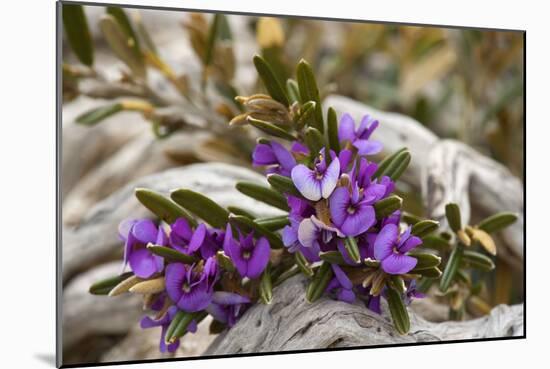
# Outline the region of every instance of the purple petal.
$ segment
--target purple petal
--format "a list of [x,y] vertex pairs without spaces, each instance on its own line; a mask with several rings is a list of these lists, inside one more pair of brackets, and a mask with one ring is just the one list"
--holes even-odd
[[353,145],[354,146],[358,149],[358,155],[374,155],[379,153],[382,151],[383,147],[382,143],[378,141],[366,140],[356,140]]
[[257,144],[252,154],[253,164],[260,166],[265,165],[269,165],[277,163],[277,159],[273,150],[271,146],[266,144]]
[[186,275],[186,268],[184,264],[180,263],[170,263],[166,268],[165,276],[166,290],[170,298],[174,301],[178,301],[181,297],[183,293],[182,288],[183,283]]
[[257,240],[255,247],[248,262],[247,276],[252,279],[259,277],[266,267],[269,261],[270,255],[270,247],[269,243],[266,238],[262,237]]
[[398,248],[401,253],[405,253],[415,248],[421,244],[422,244],[422,240],[419,237],[413,236],[411,237],[410,237],[405,241],[403,245]]
[[337,299],[341,301],[349,303],[353,303],[354,302],[356,297],[354,292],[352,291],[354,290],[342,288],[337,295]]
[[351,281],[342,269],[338,265],[334,264],[331,264],[332,268],[335,275],[338,281],[343,288],[348,290],[352,289],[353,285]]
[[129,258],[129,263],[131,268],[135,275],[141,278],[149,278],[154,274],[159,271],[156,258],[151,252],[146,249],[140,249],[132,252]]
[[227,323],[228,319],[227,314],[228,316],[226,309],[225,309],[221,306],[215,303],[211,303],[206,309],[207,312],[216,320],[222,323]]
[[357,265],[358,263],[353,260],[349,255],[348,252],[345,247],[344,242],[340,239],[338,239],[337,243],[337,247],[345,262],[350,265]]
[[320,200],[322,196],[321,184],[322,183],[315,178],[315,173],[303,164],[299,164],[293,168],[291,173],[291,177],[295,185],[299,191],[303,196],[309,200],[316,201]]
[[381,314],[380,301],[380,296],[371,296],[368,303],[367,307],[372,311],[378,313],[376,314]]
[[305,155],[309,155],[309,148],[305,145],[302,143],[298,141],[294,141],[291,147],[291,151],[294,153],[297,153]]
[[192,236],[192,230],[189,224],[186,219],[182,218],[178,218],[171,228],[172,231],[170,236],[172,236],[172,233],[177,236],[184,239],[185,240],[189,240]]
[[352,117],[348,113],[344,113],[341,118],[338,127],[338,137],[340,142],[347,141],[353,142],[356,138],[355,133],[355,123]]
[[276,141],[272,141],[271,146],[278,162],[283,168],[289,171],[296,165],[296,160],[286,148],[282,145]]
[[348,214],[344,222],[340,227],[340,229],[345,235],[350,236],[356,236],[365,232],[376,223],[375,211],[373,207],[368,205],[364,205],[358,207],[353,214]]
[[287,247],[293,246],[296,242],[298,240],[298,236],[296,231],[292,226],[288,225],[283,228],[282,234],[282,238],[283,244]]
[[190,253],[194,252],[200,248],[204,241],[206,234],[206,227],[204,223],[200,223],[197,227],[189,243],[189,251]]
[[344,187],[338,187],[332,194],[329,199],[329,205],[332,222],[339,227],[343,224],[346,219],[348,215],[347,209],[350,203],[350,195],[348,189]]
[[385,194],[386,190],[386,186],[379,184],[372,184],[365,189],[363,198],[366,203],[371,204],[381,199],[382,199]]
[[181,297],[177,302],[177,306],[182,310],[189,312],[196,312],[204,309],[210,304],[212,295],[212,291],[208,287],[206,282],[203,282],[191,288],[190,292],[186,293],[182,293]]
[[335,158],[328,167],[321,181],[321,185],[322,197],[326,199],[331,195],[337,185],[338,179],[340,175],[340,163],[338,159],[339,158]]
[[386,224],[381,230],[375,240],[374,245],[374,255],[376,259],[381,261],[393,253],[393,247],[397,239],[398,233],[398,227],[393,224]]
[[135,223],[131,231],[137,240],[144,244],[155,242],[157,237],[158,230],[154,222],[149,219],[143,219],[145,220],[140,220]]
[[298,239],[302,246],[307,248],[311,247],[318,242],[318,229],[314,222],[309,218],[302,220],[299,226],[298,231]]
[[393,253],[381,261],[381,266],[384,271],[389,274],[405,274],[411,270],[415,267],[417,263],[417,259],[413,257],[405,255]]
[[347,169],[351,161],[353,156],[353,152],[352,151],[348,149],[343,149],[345,150],[341,150],[338,156],[338,160],[339,158],[341,172],[345,172]]
[[248,297],[244,296],[234,293],[223,291],[218,291],[213,294],[212,300],[215,304],[226,305],[234,305],[239,304],[250,303],[250,299]]
[[119,223],[118,230],[119,236],[122,240],[126,240],[131,230],[131,229],[137,221],[138,220],[132,219],[126,219]]
[[164,227],[159,226],[156,240],[155,244],[157,245],[164,246],[168,245],[168,238],[163,228]]

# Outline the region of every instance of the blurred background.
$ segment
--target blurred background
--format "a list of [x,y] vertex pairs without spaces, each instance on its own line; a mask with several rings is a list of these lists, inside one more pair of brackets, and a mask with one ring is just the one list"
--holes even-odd
[[[65,29],[63,36],[63,79],[62,164],[63,224],[68,233],[86,224],[90,209],[132,180],[167,169],[198,162],[225,162],[250,168],[249,159],[256,134],[242,127],[230,128],[227,123],[244,110],[233,98],[263,91],[251,59],[258,52],[273,65],[278,79],[283,83],[294,76],[295,65],[303,57],[314,67],[322,96],[342,95],[380,110],[398,113],[411,117],[440,137],[460,140],[504,165],[516,176],[523,180],[524,160],[524,34],[517,32],[409,26],[363,22],[320,21],[302,18],[262,18],[246,16],[126,9],[123,17],[119,11],[96,6],[85,6],[84,13],[88,32],[81,32],[79,41],[88,40],[93,51],[92,62],[73,50]],[[73,336],[65,346],[67,362],[125,359],[125,354],[137,359],[159,357],[156,348],[158,331],[152,332],[147,348],[136,349],[136,337],[125,327],[106,334],[94,332]],[[485,299],[491,305],[520,302],[523,296],[523,280],[512,275],[513,269],[501,263],[489,279]],[[64,278],[65,286],[77,296],[77,287],[86,285],[78,278],[97,265],[76,265]],[[408,210],[421,215],[423,207],[417,191],[409,187],[402,187]],[[205,338],[182,348],[186,355],[199,355],[211,339]],[[75,13],[65,23],[77,28],[82,26]],[[121,32],[134,41],[126,44],[117,42]],[[101,261],[119,260],[120,250]],[[128,22],[131,28],[113,27],[113,19],[121,26]]]

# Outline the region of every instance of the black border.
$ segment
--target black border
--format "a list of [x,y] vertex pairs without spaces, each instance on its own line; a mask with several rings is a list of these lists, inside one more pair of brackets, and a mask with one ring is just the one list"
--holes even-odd
[[[106,3],[58,0],[56,6],[56,131],[56,243],[56,367],[62,368],[95,367],[113,365],[120,365],[215,359],[294,354],[306,354],[311,353],[383,348],[483,342],[527,339],[526,280],[526,177],[526,102],[526,30],[518,29],[513,29],[417,23],[355,19],[337,18],[288,14],[241,12],[226,10],[217,10],[171,7],[141,5],[121,3]],[[230,354],[138,360],[124,361],[83,363],[62,365],[62,358],[62,225],[61,207],[62,199],[61,189],[62,177],[61,169],[62,147],[62,98],[61,94],[62,78],[61,66],[62,58],[62,28],[61,13],[63,4],[75,4],[87,6],[116,6],[133,9],[168,11],[191,12],[248,16],[265,16],[328,21],[334,21],[356,23],[370,23],[405,26],[431,27],[457,29],[471,29],[483,31],[503,31],[523,33],[523,152],[524,156],[523,165],[523,215],[524,219],[523,234],[524,253],[523,280],[524,305],[523,320],[523,336],[480,338],[440,341],[407,343],[319,349],[309,349],[267,352]]]

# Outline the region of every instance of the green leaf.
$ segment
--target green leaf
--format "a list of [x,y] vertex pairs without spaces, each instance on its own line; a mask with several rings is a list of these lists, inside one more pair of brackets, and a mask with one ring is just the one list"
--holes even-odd
[[440,290],[445,293],[448,289],[452,281],[453,280],[461,262],[462,257],[463,253],[463,249],[461,245],[457,245],[453,250],[446,265],[441,278],[440,283]]
[[219,265],[225,270],[229,272],[234,272],[236,269],[233,263],[229,257],[222,251],[218,251],[216,255],[216,259],[218,264]]
[[208,34],[204,64],[207,66],[211,64],[214,56],[216,40],[218,39],[227,40],[231,39],[231,33],[225,15],[219,13],[214,15]]
[[113,16],[121,28],[127,36],[127,42],[130,47],[135,51],[136,57],[141,58],[142,54],[139,41],[134,30],[130,21],[123,9],[124,8],[119,7],[109,6],[107,9],[107,13]]
[[348,265],[348,264],[344,259],[342,255],[339,251],[328,251],[326,252],[321,252],[319,253],[319,257],[322,261],[323,260],[332,264],[343,265]]
[[417,223],[418,223],[423,220],[420,217],[413,214],[407,212],[403,212],[402,217],[404,222],[410,225],[414,225]]
[[159,218],[170,224],[174,223],[179,218],[184,218],[193,226],[198,225],[195,219],[181,207],[168,198],[157,192],[148,189],[140,188],[136,188],[135,195],[142,205],[143,205]]
[[313,121],[316,108],[316,103],[313,101],[308,101],[307,103],[303,104],[300,108],[298,113],[295,119],[296,127],[297,131],[303,129],[305,125],[312,121]]
[[328,110],[327,125],[327,135],[330,149],[334,150],[338,154],[340,151],[340,145],[338,135],[338,124],[336,111],[330,106]]
[[192,264],[197,262],[197,258],[190,255],[187,255],[176,250],[168,247],[157,245],[150,244],[147,247],[148,250],[154,254],[162,257],[171,261],[181,262],[185,264]]
[[295,141],[297,138],[290,133],[283,129],[273,124],[266,121],[254,118],[251,115],[246,118],[250,125],[251,125],[265,133],[275,137],[278,137],[290,141]]
[[90,126],[94,125],[111,116],[123,110],[123,105],[119,103],[115,103],[109,105],[97,108],[92,109],[80,115],[76,119],[77,123],[85,125]]
[[415,270],[429,269],[435,267],[437,267],[441,262],[441,257],[431,253],[427,253],[415,252],[409,255],[417,259],[417,263],[414,269]]
[[344,242],[344,246],[348,254],[353,261],[357,263],[357,264],[361,262],[361,258],[359,248],[356,241],[354,237],[347,237]]
[[396,156],[389,164],[384,172],[382,172],[381,176],[385,175],[389,177],[394,181],[397,181],[406,169],[411,161],[411,154],[407,151],[403,151]]
[[481,221],[476,227],[488,233],[492,233],[500,230],[516,222],[518,218],[517,214],[508,212],[502,212],[493,215]]
[[[187,333],[187,329],[193,320],[194,320],[198,323],[204,319],[208,314],[204,311],[192,313],[180,311],[176,314],[176,318],[180,313],[183,313],[181,317],[177,322],[172,330],[170,331],[171,323],[167,331],[165,338],[166,343],[173,343],[179,338],[183,337]],[[169,331],[171,335],[167,335]]]
[[279,285],[288,279],[300,273],[300,271],[299,267],[295,264],[293,266],[283,272],[280,276],[278,276],[273,284],[273,288]]
[[90,67],[93,65],[94,59],[94,52],[93,43],[84,10],[82,5],[68,4],[62,4],[62,14],[64,29],[69,45],[81,63]]
[[288,215],[284,215],[280,216],[262,218],[259,218],[254,220],[257,224],[271,231],[276,231],[281,229],[290,224],[289,218]]
[[166,331],[165,338],[165,343],[169,343],[170,339],[173,335],[173,333],[176,328],[182,319],[186,316],[192,314],[179,310],[176,314],[172,320]]
[[389,279],[387,280],[390,287],[391,288],[402,294],[403,293],[405,293],[407,289],[403,279],[400,276],[396,275],[391,275]]
[[273,296],[272,295],[272,287],[273,289],[271,278],[271,269],[269,265],[264,271],[261,276],[260,281],[259,291],[260,299],[265,305],[271,304]]
[[386,157],[380,162],[378,168],[373,175],[373,177],[378,178],[385,174],[387,170],[391,163],[400,155],[408,150],[407,148],[402,148],[393,154]]
[[441,271],[438,267],[434,267],[432,268],[423,269],[417,270],[416,268],[410,271],[411,274],[418,274],[424,277],[434,279],[441,277],[442,273]]
[[277,191],[282,194],[288,194],[296,196],[301,196],[299,191],[295,186],[291,178],[277,174],[273,173],[267,175],[267,180],[270,185]]
[[135,18],[134,18],[136,29],[136,31],[143,43],[144,48],[150,52],[155,55],[159,55],[156,47],[147,29],[143,23],[141,19],[141,17],[137,17]]
[[[316,157],[319,153],[324,146],[325,148],[325,140],[321,132],[317,129],[313,127],[308,127],[305,132],[305,142],[310,150],[312,157]],[[328,158],[330,156],[324,155]]]
[[255,219],[256,217],[253,213],[248,211],[248,210],[238,207],[234,206],[228,206],[227,208],[229,212],[235,214],[235,215],[239,215],[247,217],[251,219]]
[[295,260],[296,265],[297,265],[302,273],[309,278],[313,277],[314,273],[305,257],[300,251],[296,251],[294,254]]
[[323,116],[319,91],[313,71],[309,63],[302,59],[298,64],[296,72],[301,101],[303,104],[309,101],[313,101],[316,103],[315,112],[315,120],[312,126],[317,129],[322,133],[324,129]]
[[207,197],[199,193],[186,189],[173,190],[170,195],[171,199],[215,228],[222,228],[226,225],[229,216],[229,212]]
[[145,62],[142,54],[137,54],[133,46],[128,41],[128,37],[124,30],[112,15],[105,14],[100,18],[99,25],[104,37],[111,49],[119,59],[123,61],[129,68],[133,74],[141,78],[145,78],[146,72]]
[[418,284],[417,285],[417,290],[421,292],[426,293],[435,282],[435,279],[433,278],[422,278]]
[[89,293],[96,295],[107,295],[116,285],[130,277],[134,273],[130,272],[127,272],[120,275],[115,276],[104,279],[94,283],[89,287]]
[[462,229],[461,216],[460,210],[457,204],[455,203],[450,203],[446,205],[445,210],[446,217],[448,221],[450,228],[455,232],[457,232]]
[[400,293],[392,288],[388,288],[386,294],[387,299],[390,312],[394,326],[399,333],[399,334],[403,335],[408,333],[410,328],[410,322],[408,312],[404,304]]
[[439,225],[439,222],[432,220],[423,220],[413,225],[411,230],[411,234],[418,237],[423,238],[438,229]]
[[494,269],[495,265],[493,261],[487,256],[478,252],[467,250],[466,249],[463,253],[461,266],[467,268],[471,268],[478,269],[483,271],[488,272]]
[[272,98],[286,106],[290,106],[288,98],[283,88],[276,77],[272,69],[266,61],[259,55],[256,55],[252,58],[257,71],[265,86],[269,94]]
[[423,238],[423,242],[422,246],[425,248],[429,248],[434,249],[440,251],[447,250],[450,246],[450,245],[449,241],[442,237],[437,235],[432,234]]
[[283,195],[270,188],[250,182],[243,182],[245,181],[236,183],[236,189],[240,192],[252,198],[285,211],[289,210],[286,199]]
[[269,241],[271,248],[276,249],[280,249],[284,247],[284,245],[281,239],[277,234],[272,232],[267,228],[257,223],[253,220],[244,216],[240,216],[231,214],[229,217],[229,222],[234,225],[240,228],[244,231],[255,231],[259,236],[263,236]]
[[321,297],[333,276],[333,272],[330,263],[323,262],[317,270],[310,282],[307,288],[306,293],[306,298],[308,302],[312,303]]
[[298,85],[296,81],[292,79],[288,79],[286,83],[287,93],[290,100],[290,103],[299,102],[300,98]]
[[398,195],[393,195],[388,197],[377,202],[373,205],[375,210],[376,216],[377,219],[381,219],[390,215],[397,210],[401,208],[403,201]]

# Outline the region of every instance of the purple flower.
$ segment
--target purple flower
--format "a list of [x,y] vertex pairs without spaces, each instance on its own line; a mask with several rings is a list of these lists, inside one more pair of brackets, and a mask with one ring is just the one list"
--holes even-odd
[[358,155],[373,155],[382,151],[382,144],[378,141],[369,140],[370,136],[379,124],[378,120],[374,120],[368,115],[364,116],[357,130],[355,128],[355,123],[352,117],[347,113],[342,116],[338,129],[338,134],[340,142],[349,141],[358,151]]
[[344,235],[335,228],[327,225],[312,215],[310,218],[303,219],[299,224],[297,237],[300,244],[306,248],[311,248],[315,250],[321,250],[321,246],[327,244],[333,239],[334,235],[341,237]]
[[222,291],[218,291],[213,294],[212,303],[208,306],[207,310],[214,318],[222,323],[227,324],[228,327],[232,327],[236,322],[239,317],[244,311],[245,305],[251,302],[249,298],[235,293]]
[[252,155],[253,166],[269,166],[267,173],[275,173],[286,176],[290,176],[290,173],[296,164],[296,160],[286,148],[276,141],[272,141],[268,144],[257,144]]
[[162,227],[157,227],[150,219],[144,219],[140,220],[124,220],[119,226],[119,236],[125,242],[123,268],[128,262],[135,275],[141,278],[148,278],[157,273],[163,272],[164,264],[164,259],[151,253],[146,247],[150,242],[157,245],[167,245],[168,241],[167,237]]
[[[165,339],[166,331],[168,327],[178,311],[177,306],[171,306],[164,315],[157,319],[150,318],[149,316],[144,316],[141,320],[140,325],[142,329],[146,329],[160,326],[161,328],[160,350],[162,353],[167,352],[175,352],[181,343],[179,339],[173,343],[166,345]],[[189,326],[187,330],[194,333],[197,329],[197,325],[194,320]]]
[[253,232],[244,237],[239,231],[239,241],[237,242],[232,235],[231,227],[228,223],[226,231],[223,248],[225,253],[229,256],[235,265],[239,273],[243,277],[247,277],[253,279],[259,277],[269,262],[270,254],[270,245],[266,238],[263,237],[259,238],[254,244]]
[[351,281],[342,269],[336,263],[331,265],[335,276],[329,283],[326,290],[329,291],[335,291],[337,294],[337,299],[349,303],[353,303],[356,297],[353,289],[353,285]]
[[389,274],[403,274],[408,272],[414,268],[417,263],[417,259],[405,254],[409,251],[413,249],[422,243],[421,239],[415,236],[411,236],[411,230],[410,226],[400,237],[398,226],[394,224],[386,224],[381,230],[374,243],[374,257],[381,262],[381,266],[384,271]]
[[328,198],[331,194],[336,186],[340,173],[340,163],[337,157],[333,158],[332,162],[327,166],[323,153],[321,153],[315,161],[313,170],[302,164],[296,165],[292,170],[291,177],[296,187],[305,198],[312,201],[317,201],[323,198]]
[[375,186],[368,187],[363,193],[356,184],[352,186],[351,194],[347,187],[339,187],[334,191],[329,200],[329,206],[332,221],[345,236],[356,236],[365,232],[376,223],[375,211],[372,205],[378,197]]
[[196,265],[188,265],[180,263],[172,263],[167,266],[165,275],[166,289],[169,296],[176,304],[179,309],[188,312],[195,312],[203,310],[209,305],[212,297],[213,287],[217,274],[217,266],[214,257],[208,259],[202,268],[202,264]]

